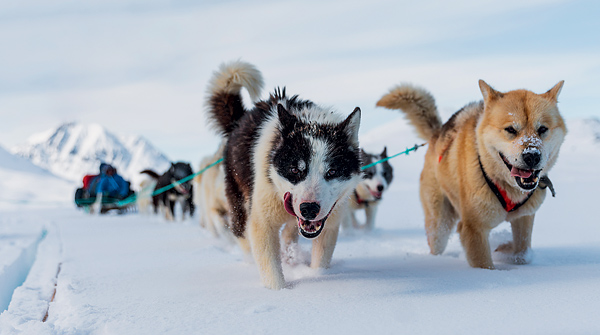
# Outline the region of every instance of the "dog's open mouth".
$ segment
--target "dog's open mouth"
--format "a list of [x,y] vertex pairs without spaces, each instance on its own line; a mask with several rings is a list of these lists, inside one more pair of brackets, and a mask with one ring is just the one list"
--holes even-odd
[[336,204],[333,205],[329,213],[322,219],[317,221],[313,221],[305,220],[295,214],[293,207],[292,196],[290,192],[287,192],[284,196],[284,206],[287,212],[292,215],[297,217],[298,223],[298,227],[300,234],[306,238],[311,239],[318,237],[322,231],[325,225],[325,222],[331,213]]
[[380,200],[382,197],[382,192],[379,192],[373,191],[369,188],[368,188],[371,194],[375,199],[376,200]]
[[502,153],[499,153],[501,158],[510,171],[512,177],[514,177],[519,187],[526,190],[530,190],[534,189],[538,186],[539,180],[539,175],[542,170],[533,170],[521,169],[514,166],[509,163]]

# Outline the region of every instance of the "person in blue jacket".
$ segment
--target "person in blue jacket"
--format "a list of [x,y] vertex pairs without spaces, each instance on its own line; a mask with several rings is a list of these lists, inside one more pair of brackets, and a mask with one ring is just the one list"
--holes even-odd
[[129,183],[123,179],[120,175],[117,174],[117,170],[112,166],[105,163],[100,163],[100,173],[91,184],[90,191],[90,195],[102,194],[103,197],[107,197],[119,199],[124,199],[129,194]]

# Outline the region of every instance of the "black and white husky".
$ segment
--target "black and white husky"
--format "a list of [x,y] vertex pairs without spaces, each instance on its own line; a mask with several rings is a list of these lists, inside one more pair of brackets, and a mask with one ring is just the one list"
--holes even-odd
[[286,96],[285,90],[276,89],[267,100],[256,102],[251,110],[244,109],[240,92],[243,87],[247,89],[252,99],[257,99],[263,86],[262,74],[252,65],[238,60],[221,66],[214,74],[209,84],[207,101],[209,116],[215,127],[227,140],[224,156],[226,194],[230,208],[231,226],[234,234],[246,252],[251,250],[258,266],[263,284],[269,289],[282,289],[285,284],[281,263],[279,231],[283,224],[288,224],[283,233],[284,239],[288,244],[298,239],[297,231],[306,238],[313,239],[311,267],[316,268],[329,266],[338,236],[340,222],[347,214],[349,197],[360,180],[360,167],[358,135],[361,109],[357,108],[345,119],[328,108],[321,107],[310,101]]
[[[387,190],[393,179],[393,169],[387,160],[363,170],[363,178],[354,191],[350,205],[349,219],[343,222],[346,229],[351,222],[354,228],[363,228],[369,230],[374,228],[376,213],[384,192]],[[381,154],[370,154],[361,149],[361,159],[363,167],[383,159],[387,158],[387,148],[385,148]],[[355,217],[358,210],[365,210],[366,221],[364,225],[360,225]]]
[[191,180],[179,184],[177,182],[193,174],[193,171],[189,163],[179,162],[175,163],[171,163],[171,166],[162,176],[149,169],[139,172],[148,175],[157,181],[154,190],[154,192],[170,185],[175,186],[159,194],[152,196],[155,215],[160,207],[164,210],[166,220],[170,221],[174,221],[175,217],[175,213],[174,209],[177,202],[181,205],[182,211],[182,220],[184,220],[186,212],[189,212],[190,216],[194,215],[195,206],[193,202],[193,185]]

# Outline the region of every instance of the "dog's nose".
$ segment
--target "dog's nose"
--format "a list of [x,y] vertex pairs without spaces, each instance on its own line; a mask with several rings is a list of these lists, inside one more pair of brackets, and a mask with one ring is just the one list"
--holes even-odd
[[300,211],[302,216],[307,220],[312,220],[317,217],[318,214],[320,210],[320,206],[318,203],[312,202],[308,202],[300,204]]
[[541,155],[539,151],[533,151],[529,152],[523,153],[523,159],[527,166],[533,169],[534,168],[538,165],[541,159]]
[[377,188],[378,191],[381,192],[384,190],[384,186],[382,185],[378,185]]

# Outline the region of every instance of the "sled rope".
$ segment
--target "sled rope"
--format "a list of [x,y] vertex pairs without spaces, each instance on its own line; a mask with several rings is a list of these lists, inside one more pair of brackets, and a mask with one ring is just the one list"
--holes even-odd
[[153,196],[163,193],[192,179],[196,176],[201,174],[203,173],[210,168],[218,164],[223,161],[223,158],[220,158],[220,159],[212,163],[199,171],[179,180],[161,188],[153,192],[152,195]]
[[[179,180],[152,192],[151,196],[155,196],[161,194],[186,182],[203,173],[207,170],[223,161],[223,158],[221,158],[207,166],[199,171]],[[135,194],[121,201],[117,202],[117,205],[122,206],[136,201],[137,197]]]
[[387,161],[391,159],[401,155],[404,154],[408,155],[411,151],[415,151],[420,147],[424,146],[428,143],[423,143],[421,144],[416,144],[412,147],[410,148],[406,148],[406,150],[391,156],[382,159],[367,165],[361,167],[361,170],[364,170],[376,165]]
[[[154,196],[161,194],[184,183],[205,172],[205,171],[222,162],[224,158],[221,158],[207,166],[199,171],[179,180],[161,188],[154,191],[151,195]],[[391,159],[404,154],[408,155],[410,152],[415,151],[420,147],[424,146],[428,143],[424,143],[420,144],[415,144],[414,146],[394,155],[390,156],[361,167],[361,170],[364,170],[376,165],[387,161]],[[135,202],[137,198],[136,194],[135,194],[123,200],[117,202],[117,205],[121,206]]]

